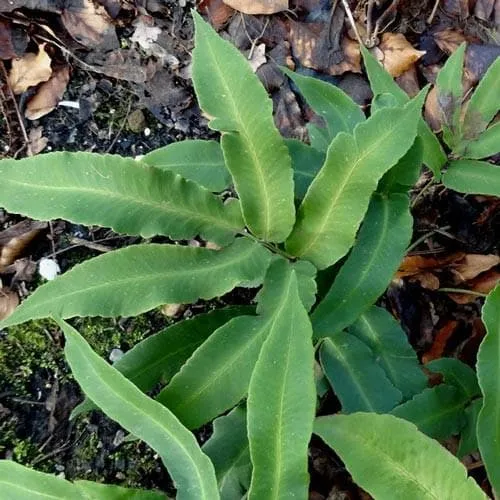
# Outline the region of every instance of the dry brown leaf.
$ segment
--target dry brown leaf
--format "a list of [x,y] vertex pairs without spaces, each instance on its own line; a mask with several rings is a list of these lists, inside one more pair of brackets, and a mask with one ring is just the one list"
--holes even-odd
[[59,102],[62,98],[69,81],[69,66],[64,66],[55,70],[49,80],[41,85],[34,96],[27,104],[25,112],[25,116],[30,120],[35,120],[44,116],[54,110]]
[[34,221],[25,220],[6,229],[0,232],[0,273],[6,267],[13,263],[26,247],[41,231],[47,227],[47,223]]
[[234,9],[233,9],[223,2],[223,0],[202,0],[198,7],[198,9],[201,13],[206,14],[209,20],[213,27],[217,30],[224,26],[234,13]]
[[440,281],[438,277],[434,274],[430,272],[420,272],[410,277],[410,281],[415,282],[415,281],[419,282],[421,287],[430,290],[436,290],[440,288]]
[[114,26],[110,17],[103,6],[98,6],[91,0],[81,0],[78,4],[72,3],[68,8],[64,9],[61,18],[62,23],[72,38],[83,45],[88,48],[99,48],[105,50],[111,50],[119,47],[119,43]]
[[424,109],[424,115],[427,122],[434,132],[440,132],[442,128],[443,124],[443,118],[442,114],[441,109],[438,102],[438,94],[437,87],[433,86],[429,92],[426,99]]
[[377,56],[384,67],[393,77],[397,77],[401,75],[411,67],[419,59],[427,52],[416,50],[401,33],[383,33],[382,40],[376,52]]
[[462,261],[455,265],[453,271],[459,282],[465,282],[474,279],[482,273],[489,270],[500,263],[500,257],[492,254],[487,255],[475,254],[467,254]]
[[356,73],[361,73],[361,57],[358,43],[348,37],[343,37],[338,52],[332,51],[329,47],[330,44],[328,32],[325,31],[325,23],[302,23],[291,21],[290,23],[289,40],[294,57],[304,66],[333,75],[339,75],[349,71]]
[[445,29],[445,30],[435,33],[434,36],[435,41],[439,48],[444,52],[449,55],[455,51],[466,39],[463,33],[459,31],[452,29]]
[[[495,288],[500,281],[500,272],[492,269],[484,273],[467,283],[467,288],[474,292],[487,294]],[[448,293],[449,297],[455,302],[459,304],[464,304],[471,303],[478,299],[476,295],[469,294]]]
[[48,143],[48,138],[43,135],[43,126],[39,126],[31,129],[28,135],[29,140],[28,147],[28,156],[33,156],[39,153],[44,150]]
[[423,354],[422,358],[422,362],[425,364],[431,361],[442,357],[446,347],[447,342],[455,331],[458,325],[458,321],[450,320],[442,327],[438,330],[434,338],[433,344],[427,352]]
[[234,9],[243,13],[256,15],[263,14],[269,15],[286,10],[288,10],[289,4],[288,0],[223,0],[224,3]]
[[8,76],[9,84],[15,94],[20,94],[24,92],[30,87],[46,81],[50,78],[52,73],[51,64],[51,60],[45,49],[45,44],[40,44],[38,54],[30,53],[26,53],[23,57],[12,60],[12,66]]
[[0,288],[0,321],[6,319],[15,309],[19,303],[19,299],[18,295],[11,290],[5,287]]
[[412,65],[409,69],[396,78],[396,81],[401,88],[412,98],[418,94],[420,90],[420,86],[418,82],[418,78],[417,71],[415,65]]
[[462,252],[458,252],[438,258],[434,257],[427,257],[416,255],[410,256],[406,256],[403,260],[396,275],[397,278],[414,275],[423,271],[439,269],[443,269],[453,263],[461,261],[466,254]]

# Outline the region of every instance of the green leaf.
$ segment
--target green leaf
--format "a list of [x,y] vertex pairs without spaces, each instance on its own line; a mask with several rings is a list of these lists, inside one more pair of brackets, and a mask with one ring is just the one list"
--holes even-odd
[[312,330],[307,313],[299,296],[296,275],[294,271],[281,265],[282,273],[286,273],[286,298],[280,305],[263,346],[251,378],[248,394],[247,408],[248,414],[248,432],[253,470],[248,500],[306,498],[308,494],[308,446],[312,431],[316,401],[313,366],[314,360],[314,352],[312,342]]
[[443,119],[443,137],[448,146],[453,149],[459,142],[461,138],[460,121],[460,117],[463,92],[462,78],[464,58],[466,46],[465,41],[453,52],[437,75],[436,83],[437,89],[437,100]]
[[349,332],[364,342],[372,351],[377,361],[384,370],[394,386],[402,392],[404,399],[408,399],[424,390],[427,385],[427,379],[422,370],[415,352],[408,341],[406,334],[398,323],[387,310],[373,305],[349,328]]
[[306,261],[302,261],[293,262],[292,267],[296,274],[299,292],[299,295],[303,304],[307,311],[311,309],[316,300],[317,287],[316,278],[317,269],[310,263]]
[[471,141],[466,144],[463,156],[464,158],[477,159],[486,158],[494,155],[500,152],[500,121],[499,121],[489,127],[475,140]]
[[484,130],[500,109],[500,58],[497,58],[490,66],[485,74],[480,81],[468,104],[464,119],[464,136],[468,139],[474,139]]
[[413,221],[409,208],[409,200],[407,194],[393,194],[387,197],[375,194],[372,198],[367,214],[359,232],[354,247],[337,275],[328,293],[312,314],[312,321],[315,338],[331,335],[341,331],[352,323],[377,300],[387,287],[401,263],[412,235]]
[[224,159],[220,145],[217,141],[209,140],[185,140],[156,149],[145,155],[141,160],[142,162],[159,169],[171,171],[197,183],[212,192],[219,192],[225,190],[231,183],[229,171],[225,167]]
[[168,171],[162,171],[142,164],[130,158],[125,158],[115,155],[57,152],[19,160],[3,160],[0,164],[0,205],[10,211],[43,220],[60,218],[83,224],[111,227],[116,232],[138,235],[148,238],[155,235],[164,235],[176,239],[189,239],[199,234],[205,239],[225,244],[231,241],[235,232],[241,230],[243,223],[238,203],[232,203],[225,206],[219,198],[194,183]]
[[356,127],[352,136],[342,132],[333,141],[328,150],[325,163],[310,186],[298,212],[297,222],[291,235],[287,241],[287,249],[291,254],[313,262],[318,268],[323,269],[333,264],[345,255],[354,242],[356,233],[368,207],[371,195],[382,175],[392,167],[404,155],[414,142],[421,107],[426,90],[403,108],[384,108]]
[[497,286],[489,295],[483,308],[482,317],[487,333],[483,340],[479,349],[477,361],[477,371],[479,384],[483,395],[483,405],[478,417],[477,428],[477,436],[480,452],[493,488],[496,492],[500,492],[500,286]]
[[483,399],[481,398],[473,401],[470,405],[465,408],[465,416],[466,422],[461,433],[459,445],[457,451],[457,456],[461,458],[478,450],[477,429],[477,423],[479,412],[483,404]]
[[379,183],[377,190],[380,194],[407,193],[411,187],[413,187],[419,178],[423,161],[423,144],[421,139],[417,136],[414,143],[405,155],[399,160],[397,164],[388,171],[383,177]]
[[[365,47],[361,47],[361,51],[365,66],[372,90],[375,96],[388,93],[392,95],[396,98],[399,105],[403,105],[409,101],[409,96],[399,86],[392,77],[370,53]],[[418,135],[423,142],[424,151],[423,158],[424,163],[430,168],[436,177],[440,177],[440,171],[447,161],[447,157],[438,139],[434,134],[425,121],[421,119],[418,126]]]
[[292,267],[285,259],[277,259],[271,264],[265,278],[263,288],[257,296],[258,304],[257,310],[258,316],[243,316],[235,318],[217,330],[198,348],[166,387],[158,395],[157,400],[166,406],[189,428],[197,428],[234,406],[246,395],[251,376],[263,344],[288,299],[287,295]]
[[423,432],[431,437],[438,439],[445,439],[453,435],[459,434],[464,424],[464,407],[467,402],[460,390],[451,385],[442,384],[425,390],[408,401],[395,408],[391,413],[396,416],[407,420],[413,423]]
[[160,492],[125,488],[113,485],[108,485],[83,481],[77,481],[73,483],[50,474],[39,472],[9,460],[0,460],[0,489],[4,500],[98,500],[166,500],[166,495]]
[[328,130],[324,127],[322,127],[311,122],[306,124],[306,129],[307,129],[311,147],[319,152],[326,153],[327,150],[331,141],[329,137]]
[[459,160],[455,161],[451,161],[447,170],[444,174],[442,181],[445,186],[456,191],[464,193],[500,196],[500,168],[487,162],[475,160]]
[[325,155],[321,152],[306,144],[301,141],[294,139],[287,139],[286,142],[291,158],[294,175],[295,195],[296,199],[302,200],[309,186],[317,173],[320,169],[324,161]]
[[402,394],[390,381],[382,368],[378,365],[372,351],[362,341],[348,333],[340,332],[322,341],[320,352],[320,361],[324,372],[341,403],[343,412],[348,413],[359,411],[388,412],[402,400]]
[[177,419],[170,411],[144,394],[132,383],[105,361],[95,354],[80,334],[61,319],[59,323],[65,334],[65,355],[74,376],[87,396],[99,406],[106,415],[117,422],[125,429],[145,442],[160,455],[176,486],[178,499],[213,500],[219,498],[214,468],[208,457],[202,452],[195,438]]
[[246,224],[255,235],[266,241],[283,241],[291,231],[294,221],[293,181],[290,156],[284,142],[273,121],[272,101],[245,58],[232,44],[222,39],[198,14],[193,11],[195,26],[195,48],[193,54],[193,82],[200,106],[211,119],[209,124],[211,128],[222,133],[221,143],[227,168],[231,172],[236,190],[240,199]]
[[308,104],[313,110],[318,115],[324,119],[329,133],[329,142],[334,139],[337,134],[341,132],[351,133],[356,125],[361,122],[365,121],[366,118],[359,105],[354,102],[347,94],[340,89],[329,83],[316,78],[301,75],[282,67],[282,71],[296,84]]
[[389,415],[380,415],[372,413],[357,413],[350,415],[341,415],[321,417],[316,420],[314,432],[320,436],[342,459],[353,478],[354,482],[376,499],[407,500],[441,500],[448,499],[487,500],[486,496],[472,478],[468,478],[466,469],[458,460],[436,441],[419,432],[413,424]]
[[214,465],[222,500],[232,500],[243,497],[249,485],[251,469],[249,446],[247,433],[246,410],[241,407],[236,407],[227,415],[214,420],[213,425],[214,430],[210,439],[203,445],[202,449],[209,457]]
[[440,373],[443,375],[445,383],[454,386],[461,391],[464,398],[471,399],[481,394],[477,379],[476,373],[472,368],[456,358],[442,358],[431,361],[426,364],[426,368],[434,372]]
[[53,315],[65,318],[77,316],[133,316],[167,303],[192,303],[200,298],[208,299],[222,295],[235,287],[261,282],[271,257],[269,252],[260,245],[245,238],[240,238],[227,248],[218,251],[185,246],[153,244],[135,245],[99,256],[80,264],[56,279],[40,287],[10,316],[0,324],[0,329],[32,319],[47,317]]
[[[184,320],[168,327],[154,335],[148,337],[136,345],[112,365],[128,379],[144,392],[151,390],[158,382],[166,383],[178,372],[186,361],[199,346],[218,328],[233,318],[244,314],[248,314],[252,311],[251,307],[235,306],[198,315],[191,319]],[[95,409],[95,405],[87,399],[73,410],[70,418],[74,418],[80,414]]]

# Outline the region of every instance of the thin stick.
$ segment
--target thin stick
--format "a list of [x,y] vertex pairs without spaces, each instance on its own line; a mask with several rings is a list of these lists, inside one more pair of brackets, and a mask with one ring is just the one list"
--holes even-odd
[[485,298],[487,294],[479,292],[476,292],[472,290],[457,288],[451,288],[446,287],[442,288],[439,288],[437,291],[441,292],[450,293],[465,294],[472,295]]
[[440,0],[436,0],[430,15],[429,16],[427,20],[427,24],[431,24],[434,18],[440,3]]
[[352,12],[346,0],[341,0],[345,11],[352,29],[353,29],[354,32],[357,40],[360,45],[360,46],[364,46],[364,44],[357,29],[352,13]]
[[128,107],[125,116],[118,131],[110,145],[106,150],[106,153],[110,153],[113,148],[114,147],[124,128],[130,112],[132,104],[132,97],[129,98]]
[[[407,253],[409,253],[417,247],[428,238],[433,235],[433,234],[438,233],[441,231],[445,231],[451,228],[451,226],[445,226],[442,228],[437,228],[430,231],[426,233],[409,246],[407,250]],[[445,235],[448,236],[447,232]]]

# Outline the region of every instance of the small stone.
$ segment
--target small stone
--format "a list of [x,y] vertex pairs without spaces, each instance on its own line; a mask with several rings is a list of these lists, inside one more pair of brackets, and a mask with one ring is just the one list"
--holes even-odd
[[128,127],[132,132],[137,133],[145,132],[146,120],[143,111],[139,109],[135,109],[127,118]]
[[57,262],[53,259],[46,258],[42,258],[39,263],[39,273],[44,279],[49,280],[54,280],[61,271],[59,266]]
[[144,130],[144,135],[145,137],[149,137],[151,134],[151,129],[147,127]]
[[114,363],[120,359],[124,354],[122,350],[118,348],[113,348],[115,349],[112,349],[109,355],[109,360],[113,363]]

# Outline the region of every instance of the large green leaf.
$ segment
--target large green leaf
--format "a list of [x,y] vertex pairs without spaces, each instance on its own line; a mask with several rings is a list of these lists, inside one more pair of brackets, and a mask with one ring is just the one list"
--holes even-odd
[[198,14],[194,13],[195,29],[195,48],[193,54],[193,82],[201,108],[211,119],[209,124],[211,128],[222,133],[221,143],[227,168],[231,173],[241,202],[245,223],[255,235],[267,241],[283,241],[291,231],[294,222],[293,183],[290,157],[286,146],[273,121],[272,103],[264,88],[244,57],[232,44],[222,39]]
[[325,155],[320,151],[296,139],[287,139],[286,142],[291,158],[294,175],[295,196],[298,200],[302,200],[306,193],[309,186],[317,173],[320,169],[324,161]]
[[464,158],[477,159],[486,158],[494,155],[500,152],[500,121],[499,121],[489,127],[475,140],[471,141],[466,144],[463,156]]
[[92,153],[77,153],[57,152],[19,160],[3,160],[0,164],[0,205],[12,212],[19,213],[38,219],[51,219],[60,218],[84,224],[110,227],[118,232],[149,237],[159,234],[169,236],[174,239],[189,239],[199,234],[205,239],[227,244],[243,226],[239,204],[235,202],[225,206],[219,198],[196,184],[173,173],[146,166],[130,158]]
[[442,373],[445,383],[452,385],[459,389],[464,397],[469,400],[481,395],[476,374],[472,368],[456,358],[441,358],[431,361],[426,364],[426,368],[433,372]]
[[484,130],[500,109],[500,58],[497,58],[490,66],[485,74],[480,81],[468,104],[464,120],[464,136],[468,139],[475,138]]
[[125,488],[113,485],[108,485],[83,481],[77,481],[73,483],[50,474],[40,472],[33,470],[9,460],[0,460],[0,494],[3,500],[136,500],[167,500],[166,495],[160,492]]
[[214,465],[221,495],[221,500],[233,500],[242,498],[249,487],[251,470],[251,464],[249,446],[247,434],[247,422],[245,409],[241,407],[235,407],[228,415],[220,417],[213,422],[213,433],[209,440],[203,445],[202,449],[209,457]]
[[189,428],[196,428],[208,422],[237,403],[246,395],[252,372],[264,342],[288,300],[287,296],[292,267],[287,261],[280,259],[272,263],[265,277],[263,289],[259,292],[257,312],[259,316],[243,316],[235,318],[214,332],[193,354],[178,373],[173,377],[169,385],[160,392],[157,399],[166,406]]
[[230,176],[229,172],[225,166],[224,159],[220,145],[217,141],[209,140],[186,140],[156,149],[145,155],[141,160],[142,162],[160,169],[171,171],[197,183],[209,190],[214,192],[218,192],[222,191],[228,187],[230,183]]
[[93,401],[112,419],[116,421],[125,429],[145,442],[159,454],[177,488],[177,498],[187,500],[217,500],[219,496],[214,468],[210,460],[201,450],[195,438],[177,419],[170,411],[144,394],[131,382],[95,353],[79,333],[61,319],[60,324],[66,336],[65,355],[75,378],[89,398]]
[[314,361],[314,352],[312,342],[312,330],[308,315],[300,299],[295,271],[280,264],[281,271],[285,276],[286,286],[285,299],[277,310],[253,372],[249,386],[247,406],[248,416],[248,432],[253,468],[248,500],[306,498],[308,493],[308,445],[312,432],[316,400],[313,365]]
[[222,295],[237,286],[261,283],[271,256],[261,245],[241,237],[230,246],[219,251],[185,246],[152,244],[136,245],[102,255],[78,265],[58,278],[40,287],[10,316],[0,324],[2,328],[29,320],[55,315],[64,318],[79,316],[129,316],[136,315],[166,303],[190,303],[202,298],[207,299]]
[[293,80],[309,105],[317,115],[321,116],[325,121],[329,136],[329,143],[339,132],[344,132],[351,133],[356,125],[366,119],[359,105],[354,102],[347,94],[340,89],[329,83],[316,78],[306,76],[295,73],[285,68],[282,68],[286,75]]
[[500,492],[500,286],[497,286],[494,291],[490,293],[483,308],[482,316],[487,332],[479,349],[477,363],[477,371],[479,383],[483,396],[483,405],[478,416],[477,429],[477,436],[480,452],[494,490],[498,493]]
[[372,198],[367,214],[359,232],[354,246],[345,263],[337,275],[328,293],[312,314],[313,331],[316,338],[337,333],[354,322],[366,310],[372,305],[388,286],[400,264],[412,235],[413,220],[410,213],[408,196],[404,194],[394,194],[387,196],[375,194]]
[[354,336],[345,332],[340,332],[322,341],[320,352],[320,359],[323,370],[341,403],[343,412],[348,413],[359,411],[388,412],[402,401],[402,394],[392,383],[377,362],[373,353],[364,343]]
[[443,184],[447,187],[456,191],[466,193],[500,196],[500,168],[487,162],[475,160],[458,160],[451,161],[447,170],[443,176]]
[[310,186],[298,212],[297,222],[291,235],[287,241],[287,249],[291,254],[311,261],[319,268],[325,268],[333,264],[345,255],[354,242],[356,233],[366,211],[372,194],[383,174],[396,164],[412,145],[414,141],[421,107],[426,90],[403,108],[384,108],[377,112],[369,119],[356,127],[352,136],[343,132],[337,135],[329,147],[325,163]]
[[460,119],[463,90],[462,80],[464,59],[466,44],[462,43],[453,53],[439,72],[436,79],[437,93],[437,99],[443,122],[443,137],[448,146],[453,149],[457,145],[461,138]]
[[404,399],[408,399],[424,390],[427,385],[427,379],[422,370],[415,352],[408,341],[406,334],[398,323],[387,310],[373,305],[349,328],[349,332],[361,340],[370,347],[378,362],[396,388],[402,392]]
[[395,408],[390,412],[396,416],[405,419],[413,423],[423,432],[431,437],[438,439],[444,439],[459,433],[465,423],[464,408],[468,401],[458,389],[452,385],[442,384],[425,390],[408,401]]
[[[396,83],[392,77],[370,53],[366,48],[362,46],[361,51],[365,66],[372,90],[375,96],[382,94],[392,94],[400,105],[404,105],[410,98],[403,89]],[[436,177],[439,177],[441,169],[447,161],[447,157],[438,139],[434,134],[425,121],[421,119],[418,126],[418,135],[422,141],[424,149],[423,160],[426,165],[430,168]]]
[[341,457],[356,483],[376,499],[407,500],[441,500],[448,499],[487,500],[486,496],[472,478],[468,478],[466,469],[458,460],[436,441],[425,436],[413,424],[389,415],[380,415],[372,413],[355,413],[357,414],[321,417],[316,420],[314,431]]
[[[154,335],[146,338],[124,354],[113,366],[145,393],[150,390],[158,383],[167,383],[181,368],[186,361],[199,346],[218,328],[234,317],[252,313],[252,307],[234,306],[198,315],[191,319],[184,320],[168,327]],[[92,410],[96,407],[90,400],[86,399],[72,411],[72,418],[84,412]]]

